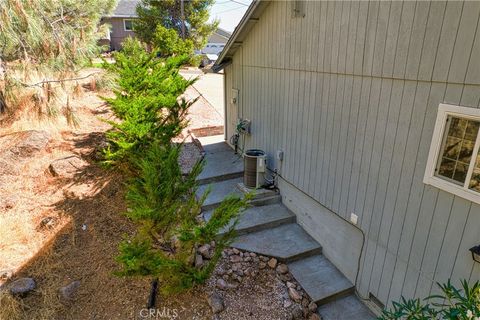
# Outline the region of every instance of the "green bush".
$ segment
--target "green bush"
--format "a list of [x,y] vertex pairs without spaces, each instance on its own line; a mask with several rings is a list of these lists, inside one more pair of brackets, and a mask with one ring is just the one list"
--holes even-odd
[[459,289],[452,285],[450,280],[445,284],[438,284],[441,290],[442,294],[430,296],[422,301],[419,299],[412,299],[408,300],[402,297],[401,302],[393,302],[393,308],[384,311],[379,318],[381,320],[428,320],[435,319],[476,320],[480,320],[480,281],[470,286],[466,280],[462,281],[462,289]]
[[[110,146],[105,152],[105,163],[112,166],[122,166],[130,176],[127,186],[126,200],[129,210],[124,214],[138,225],[137,231],[133,236],[125,238],[120,245],[120,253],[117,259],[122,268],[116,274],[122,276],[151,276],[159,278],[163,292],[167,293],[182,290],[204,281],[208,278],[219,258],[223,249],[233,237],[233,229],[239,212],[246,207],[248,198],[228,197],[215,211],[208,222],[198,220],[206,194],[199,200],[196,196],[198,186],[196,180],[204,166],[202,162],[197,163],[189,174],[183,175],[178,161],[182,145],[171,142],[187,125],[186,117],[189,107],[195,102],[179,98],[194,80],[186,80],[178,74],[179,67],[186,62],[188,57],[184,56],[165,58],[159,58],[156,52],[148,53],[140,42],[133,40],[125,41],[123,51],[115,55],[116,63],[105,67],[111,72],[117,75],[117,88],[114,98],[106,99],[120,121],[111,123],[114,128],[107,135]],[[214,242],[213,256],[203,266],[195,266],[194,261],[198,246]],[[219,231],[227,226],[233,220],[228,231],[221,237],[216,236]]]

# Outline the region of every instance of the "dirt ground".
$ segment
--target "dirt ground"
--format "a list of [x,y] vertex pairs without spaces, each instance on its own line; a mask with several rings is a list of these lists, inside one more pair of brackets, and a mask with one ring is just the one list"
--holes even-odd
[[[82,96],[71,102],[77,111],[79,128],[70,127],[64,120],[39,120],[24,118],[0,129],[0,138],[15,132],[26,130],[44,130],[48,135],[49,141],[45,148],[15,162],[10,172],[0,172],[0,286],[10,278],[31,277],[36,281],[36,289],[24,297],[7,300],[2,298],[0,289],[0,310],[13,304],[20,313],[7,319],[164,319],[170,311],[170,318],[183,319],[212,319],[213,314],[207,301],[208,295],[215,290],[215,276],[205,285],[176,296],[158,297],[156,313],[150,318],[145,308],[150,290],[150,279],[138,278],[120,278],[112,274],[118,267],[114,257],[118,254],[118,245],[124,236],[134,232],[133,224],[121,214],[126,210],[124,199],[124,179],[118,172],[102,168],[98,162],[98,150],[104,145],[104,134],[111,127],[100,119],[113,119],[108,106],[98,97],[109,93],[86,91]],[[288,319],[288,311],[282,310],[282,296],[278,296],[276,288],[281,285],[275,275],[275,270],[261,274],[252,282],[246,281],[235,289],[224,293],[226,311],[217,319]],[[54,159],[77,155],[85,164],[70,176],[53,176],[48,167]],[[80,281],[80,286],[71,301],[61,300],[58,289],[76,280]],[[190,148],[186,157],[197,157],[200,153]],[[219,267],[229,259],[225,256]],[[0,311],[0,320],[8,320],[3,317]]]

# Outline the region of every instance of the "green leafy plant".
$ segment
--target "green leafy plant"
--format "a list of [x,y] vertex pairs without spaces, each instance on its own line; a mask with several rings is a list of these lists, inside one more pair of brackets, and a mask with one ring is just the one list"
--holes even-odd
[[[122,268],[115,273],[120,276],[151,276],[160,279],[163,293],[177,292],[203,282],[208,278],[219,258],[223,249],[232,238],[237,217],[240,211],[246,207],[249,198],[228,197],[215,211],[207,222],[199,219],[202,204],[208,193],[197,199],[197,178],[203,168],[203,162],[199,161],[187,175],[182,174],[179,159],[182,143],[173,143],[172,139],[178,136],[187,124],[186,117],[189,108],[195,101],[187,101],[180,97],[194,80],[186,80],[178,74],[179,67],[186,61],[185,55],[160,59],[157,52],[147,52],[142,44],[136,40],[128,40],[124,46],[124,50],[115,56],[116,64],[104,66],[116,75],[117,87],[114,98],[106,99],[120,121],[111,123],[114,129],[107,135],[111,146],[105,151],[105,163],[111,166],[122,166],[130,176],[127,186],[126,200],[129,210],[124,214],[137,224],[137,232],[130,237],[126,236],[119,247],[120,253],[117,260]],[[211,253],[207,262],[200,264],[194,262],[198,256],[197,248],[208,244]],[[228,231],[217,237],[220,230],[228,227]]]
[[422,301],[419,299],[412,299],[408,300],[402,297],[401,302],[393,302],[393,308],[384,310],[379,319],[384,320],[397,320],[401,319],[410,320],[452,319],[459,320],[476,320],[480,319],[480,281],[470,285],[465,279],[461,283],[462,289],[455,288],[450,280],[445,284],[436,284],[440,287],[442,294],[429,296]]

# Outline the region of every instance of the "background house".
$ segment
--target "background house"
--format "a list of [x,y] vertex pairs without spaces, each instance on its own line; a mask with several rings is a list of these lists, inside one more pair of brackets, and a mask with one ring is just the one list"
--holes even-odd
[[108,24],[110,27],[110,32],[106,35],[105,39],[102,39],[101,43],[109,45],[111,50],[117,50],[121,49],[121,44],[126,37],[134,37],[135,35],[133,28],[133,20],[137,18],[136,10],[136,6],[139,4],[140,0],[120,0],[118,4],[113,13],[109,16],[102,18],[102,23]]
[[213,54],[217,55],[222,51],[224,47],[231,35],[231,33],[223,29],[219,28],[209,37],[207,44],[201,51],[200,49],[200,53],[209,54]]
[[[450,130],[440,116],[448,114],[438,107],[442,104],[451,104],[450,115],[468,118],[475,134],[480,104],[480,2],[408,1],[355,2],[299,1],[254,1],[230,39],[213,68],[225,70],[226,141],[235,133],[237,121],[243,119],[251,120],[251,134],[246,135],[246,148],[264,149],[268,155],[268,167],[280,171],[279,186],[284,204],[295,213],[300,225],[322,245],[324,253],[357,288],[362,297],[386,305],[402,297],[424,297],[436,292],[436,281],[445,282],[450,278],[458,285],[460,279],[480,280],[480,264],[473,261],[469,248],[480,243],[480,195],[460,182],[466,175],[479,169],[472,156],[477,157],[479,140],[463,144],[478,147],[466,151],[471,156],[462,165],[458,157],[443,169],[443,158],[439,160],[440,172],[433,171],[430,158],[448,156],[444,143],[450,139]],[[430,179],[442,181],[436,186]]]

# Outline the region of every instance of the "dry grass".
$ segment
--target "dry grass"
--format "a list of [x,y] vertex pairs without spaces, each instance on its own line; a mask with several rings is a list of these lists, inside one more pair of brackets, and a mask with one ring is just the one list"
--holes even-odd
[[6,291],[0,291],[0,320],[20,319],[22,311],[22,305],[20,300],[14,297]]

